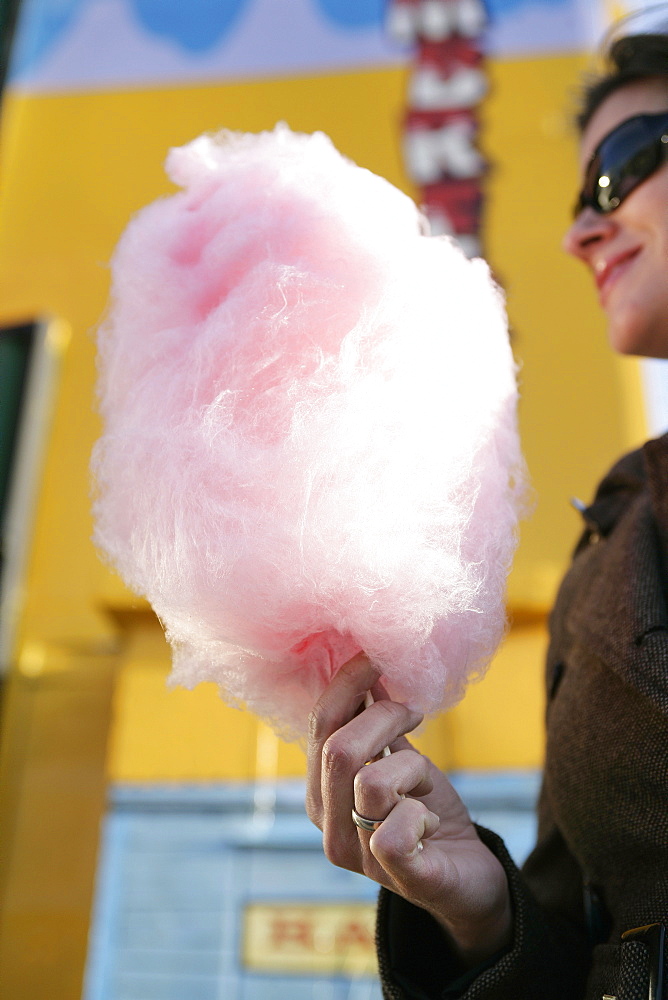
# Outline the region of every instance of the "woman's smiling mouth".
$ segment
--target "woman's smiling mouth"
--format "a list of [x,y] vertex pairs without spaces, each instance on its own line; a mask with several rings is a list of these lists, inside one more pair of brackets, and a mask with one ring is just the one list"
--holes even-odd
[[625,251],[609,259],[600,259],[595,262],[593,268],[596,285],[598,289],[600,301],[604,302],[614,284],[631,265],[643,248],[638,247]]

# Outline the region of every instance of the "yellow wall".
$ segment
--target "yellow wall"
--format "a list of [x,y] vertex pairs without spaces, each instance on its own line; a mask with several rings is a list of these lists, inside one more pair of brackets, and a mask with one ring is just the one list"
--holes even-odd
[[[344,153],[412,193],[401,166],[398,128],[404,105],[405,73],[392,69],[286,80],[79,95],[7,95],[2,120],[2,200],[0,204],[0,323],[46,314],[61,317],[71,325],[72,335],[63,362],[35,526],[24,607],[17,640],[17,661],[28,671],[47,672],[70,651],[120,649],[109,763],[110,775],[116,779],[251,777],[277,753],[279,774],[300,774],[304,764],[298,748],[277,748],[253,719],[223,705],[209,684],[192,693],[165,691],[168,652],[150,617],[99,562],[90,542],[88,456],[99,427],[93,414],[94,344],[91,334],[105,307],[110,252],[131,213],[170,188],[161,170],[166,149],[219,126],[256,131],[285,119],[294,130],[325,130]],[[536,513],[525,526],[509,595],[518,620],[490,674],[445,721],[428,729],[422,743],[444,765],[461,767],[539,764],[541,756],[543,618],[579,528],[568,502],[570,495],[587,496],[611,459],[643,437],[640,394],[636,364],[615,359],[606,348],[604,331],[586,276],[560,252],[559,243],[577,183],[574,146],[563,109],[583,61],[572,56],[491,63],[492,93],[484,108],[484,150],[490,161],[486,239],[487,254],[507,292],[515,346],[522,368],[521,433],[537,497]]]
[[562,235],[569,223],[578,185],[576,142],[569,116],[574,104],[578,81],[589,60],[574,56],[491,64],[492,96],[484,110],[484,141],[492,166],[488,186],[487,255],[507,292],[511,329],[520,366],[522,443],[536,493],[536,511],[523,527],[521,546],[510,583],[511,603],[536,609],[548,607],[579,527],[578,518],[568,504],[571,497],[589,498],[593,487],[614,459],[643,440],[645,429],[638,362],[614,356],[607,346],[604,320],[598,308],[589,274],[561,250]]

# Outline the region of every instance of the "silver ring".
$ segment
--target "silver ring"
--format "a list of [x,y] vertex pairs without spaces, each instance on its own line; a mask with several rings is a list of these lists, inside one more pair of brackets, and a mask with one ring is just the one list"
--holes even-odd
[[381,826],[384,820],[374,820],[361,816],[353,807],[352,812],[352,818],[355,825],[364,831],[373,833]]

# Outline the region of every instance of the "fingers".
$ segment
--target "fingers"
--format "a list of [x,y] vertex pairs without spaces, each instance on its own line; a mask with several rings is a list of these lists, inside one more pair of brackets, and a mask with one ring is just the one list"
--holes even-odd
[[[419,845],[424,843],[438,831],[440,823],[439,817],[417,799],[405,798],[396,804],[380,827],[369,838],[370,849],[374,856],[384,869],[395,876],[412,868],[422,850]],[[418,862],[420,872],[424,865],[424,858]]]
[[[420,756],[410,749],[403,735],[417,726],[423,717],[404,706],[388,699],[387,694],[378,684],[379,671],[361,654],[342,667],[312,712],[307,753],[308,770],[307,809],[310,818],[323,832],[323,844],[327,857],[337,865],[361,872],[371,862],[377,867],[368,847],[368,837],[361,842],[351,816],[355,803],[354,792],[355,776],[361,771],[370,773],[357,783],[364,809],[376,804],[383,809],[379,818],[384,818],[400,797],[415,788],[424,795],[430,786],[427,771]],[[388,744],[405,754],[396,764],[392,756],[384,758],[389,767],[381,773],[375,764],[364,767],[367,762],[377,757]],[[358,715],[366,693],[371,687],[380,699]]]
[[[379,681],[379,672],[361,654],[342,667],[313,710],[309,731],[307,812],[323,832],[324,853],[335,865],[362,873],[432,913],[450,935],[464,957],[477,960],[504,946],[512,929],[507,881],[500,863],[480,841],[466,809],[444,774],[413,749],[404,736],[420,723],[422,717],[388,698]],[[352,808],[360,815],[381,823],[374,832],[360,831],[353,821]],[[372,689],[376,702],[363,710],[366,691]],[[379,757],[386,744],[392,746],[392,755]]]
[[363,703],[366,692],[378,681],[380,674],[364,654],[359,654],[340,669],[321,697],[311,714],[307,747],[307,784],[306,807],[308,816],[321,830],[323,825],[322,780],[322,759],[324,745],[331,735],[352,719]]
[[442,859],[436,859],[429,840],[439,829],[439,817],[428,809],[421,800],[410,798],[400,799],[374,833],[357,828],[360,862],[359,871],[388,888],[418,902],[425,891],[424,883],[433,881],[433,875],[442,864]]
[[366,834],[369,849],[378,869],[384,873],[385,878],[378,879],[395,890],[399,889],[406,898],[419,898],[423,893],[425,884],[433,881],[432,873],[443,866],[443,858],[439,855],[438,866],[434,864],[433,848],[429,841],[438,831],[440,824],[439,817],[428,809],[424,803],[414,798],[404,798],[396,804],[380,827],[371,835]]
[[[351,816],[354,801],[354,781],[359,771],[365,769],[366,762],[380,754],[384,746],[395,741],[397,736],[409,731],[419,723],[422,717],[396,702],[386,701],[375,703],[330,736],[324,744],[322,752],[321,787],[323,844],[326,855],[337,864],[360,871],[360,843]],[[388,808],[378,818],[384,818],[391,805],[391,794],[387,793]],[[393,761],[391,756],[377,761],[377,765]]]
[[428,760],[412,749],[402,749],[381,760],[369,764],[356,773],[354,781],[354,801],[357,812],[368,818],[384,819],[401,799],[407,795],[418,797],[426,795],[434,789]]
[[[397,865],[387,845],[394,846],[400,860],[399,870],[424,849],[423,841],[437,832],[440,824],[439,817],[428,809],[417,797],[428,794],[433,789],[429,761],[411,748],[397,751],[388,758],[383,758],[364,767],[357,773],[354,783],[354,799],[356,812],[369,819],[384,820],[373,836],[362,830],[356,831],[362,850],[363,872],[393,888],[397,881]],[[378,852],[375,847],[377,841],[381,845]],[[379,839],[375,835],[383,831]]]

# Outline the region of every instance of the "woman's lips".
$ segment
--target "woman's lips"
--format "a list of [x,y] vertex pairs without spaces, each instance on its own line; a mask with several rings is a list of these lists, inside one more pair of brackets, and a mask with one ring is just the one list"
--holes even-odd
[[625,251],[608,260],[604,260],[597,264],[594,269],[595,279],[601,302],[603,303],[615,283],[629,267],[640,252],[641,248],[637,247],[631,250]]

